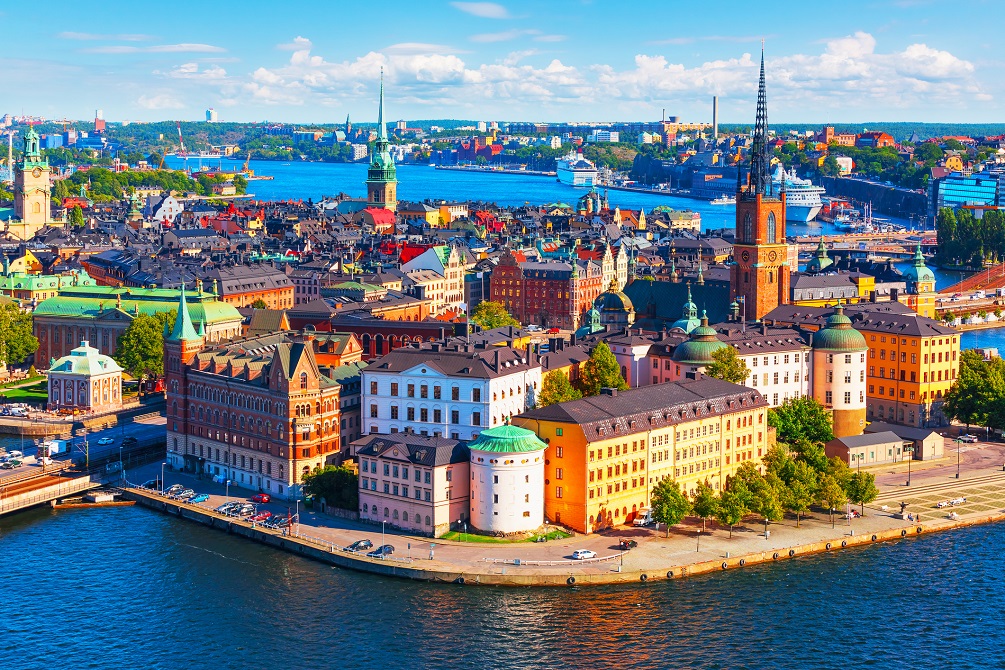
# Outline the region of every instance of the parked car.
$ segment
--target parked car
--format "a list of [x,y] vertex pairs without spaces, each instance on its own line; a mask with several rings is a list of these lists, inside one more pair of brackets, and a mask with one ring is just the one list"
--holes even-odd
[[652,510],[648,507],[641,507],[633,522],[633,526],[646,526],[652,524],[654,520],[652,516]]
[[186,488],[185,486],[180,484],[175,484],[164,490],[164,494],[170,496],[175,495],[179,493]]
[[633,539],[628,539],[627,538],[619,540],[619,548],[622,550],[629,550],[638,546],[638,542]]
[[582,549],[573,551],[572,558],[576,560],[583,560],[595,558],[597,557],[597,553],[592,550]]
[[46,456],[41,456],[43,457],[38,458],[36,462],[37,465],[44,466],[52,465],[53,461],[50,457]]
[[174,497],[180,500],[188,500],[196,495],[195,491],[189,488],[186,488],[173,495]]
[[114,439],[109,437],[103,437],[98,440],[98,445],[109,445],[114,443]]
[[979,437],[969,434],[963,434],[958,437],[958,441],[965,443],[975,443],[979,441]]
[[254,505],[250,503],[245,503],[233,510],[232,515],[243,517],[252,515],[255,513],[256,509]]
[[560,329],[556,327],[552,327],[547,330],[547,334],[555,335],[560,333]]
[[393,554],[394,550],[394,546],[385,544],[378,548],[374,550],[367,553],[367,557],[376,558],[382,559]]
[[344,547],[346,551],[354,552],[358,552],[367,550],[373,548],[373,542],[367,539],[362,539],[354,542],[347,547]]
[[257,523],[261,523],[266,521],[272,516],[271,512],[259,512],[249,518],[248,521]]
[[291,523],[289,517],[285,515],[273,515],[265,525],[270,528],[279,529],[288,527]]
[[18,450],[14,450],[7,452],[6,457],[9,459],[13,458],[18,459],[23,458],[23,453]]
[[136,437],[129,436],[123,439],[122,444],[123,447],[132,447],[137,445],[138,441]]
[[270,495],[263,493],[258,493],[251,497],[251,500],[256,503],[270,503],[271,499]]
[[16,459],[11,459],[0,463],[0,468],[5,469],[15,469],[21,466],[22,462]]
[[145,482],[141,484],[141,488],[152,490],[156,490],[160,488],[160,481],[157,479],[153,479]]
[[187,501],[191,504],[198,504],[206,501],[210,498],[208,494],[199,494]]
[[222,504],[217,507],[216,511],[220,513],[226,513],[242,504],[238,501],[230,501]]

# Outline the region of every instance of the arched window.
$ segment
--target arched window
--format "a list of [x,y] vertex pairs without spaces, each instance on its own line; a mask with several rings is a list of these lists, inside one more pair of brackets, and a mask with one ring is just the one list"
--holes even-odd
[[425,518],[425,524],[426,526],[430,526],[431,524],[431,519],[429,515],[426,515]]
[[409,517],[407,511],[402,513],[402,520],[403,522],[407,522]]
[[777,242],[776,235],[776,219],[773,212],[769,212],[767,219],[767,243],[773,243]]
[[389,510],[386,506],[384,509],[384,517],[388,517],[389,515]]
[[300,386],[301,390],[306,390],[308,387],[307,383],[308,377],[307,372],[302,372],[300,376]]
[[751,214],[748,211],[745,215],[743,225],[743,242],[750,243],[754,242],[753,221]]

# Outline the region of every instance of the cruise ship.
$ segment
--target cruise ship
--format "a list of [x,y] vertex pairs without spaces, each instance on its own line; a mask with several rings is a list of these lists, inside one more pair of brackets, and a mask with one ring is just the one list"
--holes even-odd
[[822,204],[821,195],[826,192],[824,188],[813,184],[809,179],[802,179],[797,176],[794,167],[789,173],[785,172],[784,168],[780,163],[772,177],[774,193],[779,193],[784,178],[786,197],[786,219],[793,222],[806,223],[813,220],[821,210]]
[[592,187],[598,184],[598,171],[594,163],[584,158],[581,153],[573,151],[557,161],[556,172],[558,181],[564,184],[576,187]]

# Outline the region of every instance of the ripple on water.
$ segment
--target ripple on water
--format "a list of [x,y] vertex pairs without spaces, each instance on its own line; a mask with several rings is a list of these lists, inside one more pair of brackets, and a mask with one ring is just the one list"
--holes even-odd
[[0,520],[0,555],[9,578],[0,582],[0,666],[6,670],[48,668],[320,668],[354,666],[414,668],[717,668],[918,667],[985,668],[1001,662],[1003,643],[1000,614],[1005,597],[996,550],[1005,538],[1001,524],[980,527],[648,586],[557,589],[466,588],[390,580],[335,569],[139,508],[114,508],[100,510],[36,511]]

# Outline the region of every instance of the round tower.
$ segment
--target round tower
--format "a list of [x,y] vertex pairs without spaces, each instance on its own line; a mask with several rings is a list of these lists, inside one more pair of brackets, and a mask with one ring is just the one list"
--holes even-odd
[[544,524],[545,452],[548,445],[539,439],[532,431],[512,425],[503,425],[483,431],[469,444],[471,481],[470,498],[470,516],[472,526],[483,531],[505,533],[533,531]]
[[834,434],[838,437],[862,434],[865,426],[866,410],[866,362],[868,346],[863,335],[852,326],[852,322],[843,312],[843,306],[839,304],[827,321],[826,326],[813,336],[813,397],[832,413]]

